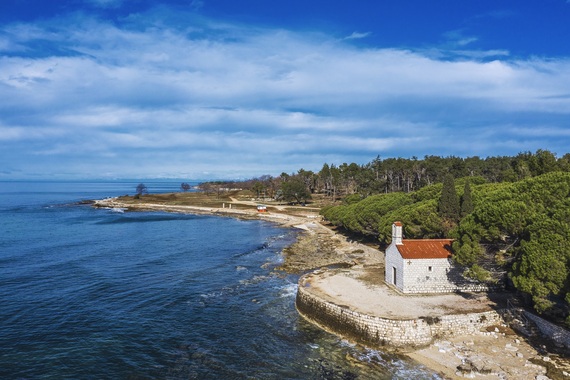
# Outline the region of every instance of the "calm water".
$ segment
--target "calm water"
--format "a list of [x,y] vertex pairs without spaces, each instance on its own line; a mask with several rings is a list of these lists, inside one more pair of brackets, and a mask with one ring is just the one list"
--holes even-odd
[[[313,327],[298,316],[293,306],[298,276],[285,275],[274,270],[282,259],[280,251],[295,239],[295,232],[261,221],[243,221],[227,218],[146,212],[120,213],[77,204],[81,200],[134,193],[137,181],[109,182],[0,182],[0,378],[19,379],[390,379],[436,379],[431,372],[399,357],[355,346]],[[178,191],[180,182],[145,182],[151,192]]]

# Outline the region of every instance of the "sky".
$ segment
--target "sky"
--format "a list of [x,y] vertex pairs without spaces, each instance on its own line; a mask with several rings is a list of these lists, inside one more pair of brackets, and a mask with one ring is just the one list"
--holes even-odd
[[546,148],[560,157],[570,149],[570,0],[382,0],[341,1],[327,0],[162,0],[1,0],[0,5],[0,180],[151,178],[242,179],[308,170],[319,171],[324,164],[367,163],[375,158],[441,156],[503,156]]

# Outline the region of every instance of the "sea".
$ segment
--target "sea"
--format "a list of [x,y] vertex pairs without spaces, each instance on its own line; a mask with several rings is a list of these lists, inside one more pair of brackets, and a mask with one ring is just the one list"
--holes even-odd
[[152,193],[179,192],[181,182],[173,180],[111,180],[107,181],[0,181],[0,378],[5,379],[440,379],[435,373],[405,357],[363,347],[327,333],[305,321],[296,311],[294,304],[299,275],[287,274],[275,269],[283,261],[282,250],[295,241],[298,232],[266,221],[159,212],[125,212],[115,209],[96,209],[84,201],[135,193],[137,184],[143,182]]

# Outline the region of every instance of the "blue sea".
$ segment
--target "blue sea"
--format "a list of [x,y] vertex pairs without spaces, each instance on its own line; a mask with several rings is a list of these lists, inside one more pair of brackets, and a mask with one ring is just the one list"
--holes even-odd
[[[298,316],[294,306],[298,275],[288,275],[275,270],[282,260],[281,250],[295,241],[297,232],[263,221],[247,221],[221,217],[153,212],[118,212],[108,209],[96,209],[80,201],[134,193],[138,181],[45,182],[21,181],[0,182],[0,379],[439,379],[437,375],[403,357],[354,345],[311,325]],[[151,193],[179,191],[180,181],[156,181],[144,181]]]

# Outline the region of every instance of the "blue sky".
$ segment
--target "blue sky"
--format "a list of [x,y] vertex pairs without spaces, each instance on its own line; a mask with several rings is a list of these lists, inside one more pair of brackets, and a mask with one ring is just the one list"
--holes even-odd
[[164,178],[247,178],[302,169],[319,171],[323,164],[366,163],[376,157],[515,155],[523,151],[549,150],[561,156],[570,149],[570,0],[515,1],[451,0],[429,2],[412,0],[362,1],[173,0],[167,1],[133,0],[1,0],[0,13],[0,179]]

